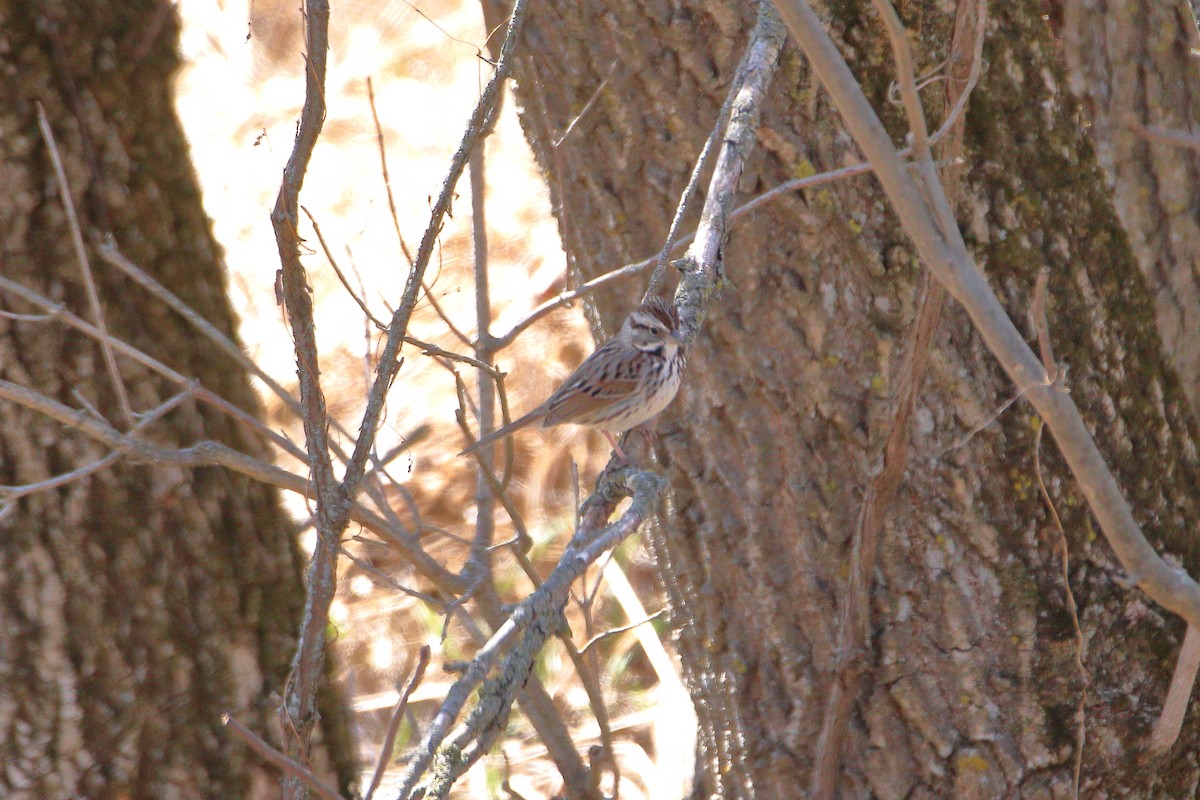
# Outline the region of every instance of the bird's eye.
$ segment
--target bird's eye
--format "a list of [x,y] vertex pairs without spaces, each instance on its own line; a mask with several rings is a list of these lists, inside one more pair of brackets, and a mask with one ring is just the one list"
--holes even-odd
[[657,326],[650,326],[649,329],[652,335],[658,336],[662,334],[662,329]]

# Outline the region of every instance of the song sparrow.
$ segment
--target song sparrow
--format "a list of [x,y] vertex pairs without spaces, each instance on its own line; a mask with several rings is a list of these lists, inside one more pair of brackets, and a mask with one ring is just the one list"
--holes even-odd
[[547,400],[527,414],[487,435],[458,455],[466,455],[538,421],[545,427],[566,423],[600,428],[618,453],[625,457],[610,432],[622,432],[638,426],[662,412],[676,395],[685,361],[681,345],[677,310],[668,300],[652,298],[631,312],[616,336],[595,350]]

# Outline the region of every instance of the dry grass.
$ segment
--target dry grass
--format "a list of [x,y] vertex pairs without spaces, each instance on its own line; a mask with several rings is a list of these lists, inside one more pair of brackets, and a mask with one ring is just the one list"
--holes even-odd
[[[476,56],[485,34],[477,5],[441,0],[415,8],[405,2],[360,3],[334,7],[328,87],[329,116],[301,197],[338,259],[378,317],[399,297],[407,270],[390,218],[366,88],[367,76],[374,81],[402,234],[414,246],[428,218],[428,198],[436,189],[489,67]],[[286,386],[295,386],[294,356],[272,288],[278,261],[268,218],[303,98],[300,20],[294,0],[255,0],[252,13],[246,2],[191,1],[182,5],[187,66],[178,79],[179,104],[218,239],[226,248],[232,296],[248,351]],[[359,567],[344,562],[334,616],[336,649],[351,702],[364,771],[372,767],[396,693],[423,643],[434,648],[432,667],[410,706],[418,725],[433,712],[453,678],[440,670],[442,661],[470,655],[472,645],[456,624],[443,641],[443,617]],[[652,625],[607,638],[593,650],[616,735],[623,799],[680,797],[691,774],[693,725],[690,706]],[[510,98],[487,153],[495,329],[501,331],[565,285],[565,263],[542,181],[521,135]],[[426,522],[468,539],[472,534],[474,480],[470,462],[453,456],[463,443],[454,422],[454,377],[434,360],[409,350],[388,406],[377,447],[383,453],[426,431],[390,465],[391,475],[410,492]],[[600,437],[573,431],[525,432],[516,439],[520,504],[537,543],[532,554],[543,572],[551,568],[571,525],[570,460],[589,481],[607,452]],[[352,431],[360,416],[377,339],[317,248],[315,234],[301,232],[315,250],[306,260],[316,296],[324,384],[331,411]],[[510,376],[510,400],[516,413],[538,402],[592,347],[579,311],[560,311],[532,328],[497,359]],[[525,798],[550,796],[559,786],[558,775],[525,721],[514,716],[508,737],[457,788],[457,797],[506,797],[499,787],[505,775]],[[570,619],[577,644],[603,629],[637,620],[662,604],[636,540],[612,561],[589,618],[574,606]],[[469,190],[464,179],[454,217],[447,226],[430,272],[433,295],[458,328],[473,331]],[[538,671],[585,751],[599,735],[584,690],[558,643],[545,651]],[[381,544],[354,544],[360,557],[399,582],[421,588],[403,562]],[[411,334],[451,349],[463,349],[427,304],[412,322]],[[506,555],[500,555],[498,583],[506,599],[516,600],[531,588]],[[285,410],[264,395],[271,423],[300,441],[303,431]],[[432,550],[453,564],[466,556],[462,544],[432,535]],[[406,723],[395,748],[401,757],[413,736]],[[297,519],[308,517],[303,505],[291,498]],[[511,533],[501,512],[497,537]]]

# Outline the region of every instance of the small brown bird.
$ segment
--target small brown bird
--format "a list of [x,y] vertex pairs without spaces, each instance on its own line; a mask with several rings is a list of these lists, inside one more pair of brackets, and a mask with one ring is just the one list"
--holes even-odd
[[594,351],[547,400],[527,414],[487,435],[458,455],[467,455],[539,420],[544,427],[567,423],[599,428],[622,457],[612,433],[625,431],[642,424],[662,412],[676,396],[685,363],[677,310],[669,301],[655,297],[638,306],[627,318],[618,334]]

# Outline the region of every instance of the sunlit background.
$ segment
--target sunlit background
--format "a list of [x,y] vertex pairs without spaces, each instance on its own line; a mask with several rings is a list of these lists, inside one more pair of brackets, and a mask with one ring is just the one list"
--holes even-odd
[[[300,198],[348,281],[377,318],[389,318],[409,269],[399,239],[415,252],[450,159],[491,68],[481,57],[486,34],[478,4],[448,0],[420,4],[382,1],[333,5],[327,89],[328,117]],[[303,48],[298,0],[189,0],[181,4],[185,66],[177,79],[178,106],[218,240],[225,248],[231,295],[247,351],[283,385],[295,391],[293,345],[272,288],[278,259],[269,218],[304,98]],[[369,784],[388,717],[422,643],[433,646],[434,662],[412,702],[391,763],[391,781],[404,769],[402,758],[452,682],[441,662],[471,655],[467,637],[452,624],[445,639],[439,612],[391,588],[380,575],[408,585],[415,579],[396,555],[378,544],[351,542],[351,549],[370,569],[342,562],[333,619],[339,672],[351,704],[364,787]],[[658,621],[609,638],[595,652],[622,770],[621,798],[681,797],[692,776],[695,723]],[[430,549],[455,565],[466,555],[453,536],[471,538],[475,516],[473,464],[454,455],[465,443],[455,421],[454,376],[446,366],[407,347],[377,444],[380,454],[400,449],[387,471],[408,492],[426,523],[449,532]],[[520,132],[514,99],[508,95],[496,134],[487,143],[487,176],[494,332],[501,332],[569,284],[545,185]],[[556,429],[521,433],[517,441],[519,498],[536,543],[531,556],[544,575],[551,568],[573,524],[570,462],[578,463],[584,492],[608,452],[599,434]],[[300,233],[312,251],[304,259],[314,289],[324,388],[331,412],[350,430],[356,430],[380,338],[334,272],[307,218]],[[410,327],[410,335],[461,352],[468,352],[438,312],[469,337],[475,332],[469,185],[465,176],[426,279],[436,305],[424,301]],[[554,312],[499,355],[497,365],[506,372],[514,414],[536,405],[592,349],[591,336],[577,308]],[[557,772],[525,721],[515,714],[506,739],[457,786],[455,797],[509,797],[500,787],[504,778],[526,798],[550,796],[560,785]],[[591,634],[644,619],[662,606],[643,547],[634,538],[605,567],[590,630],[576,607],[569,617],[578,644]],[[560,644],[550,643],[537,670],[562,712],[582,753],[600,736],[586,694]],[[301,426],[273,396],[262,393],[269,424],[302,442]],[[512,602],[531,588],[509,558],[500,557],[498,583]],[[368,91],[371,78],[400,231],[393,223]],[[294,496],[285,498],[297,521],[309,518],[303,503]],[[501,514],[498,538],[512,533]],[[475,375],[461,371],[473,390]]]

